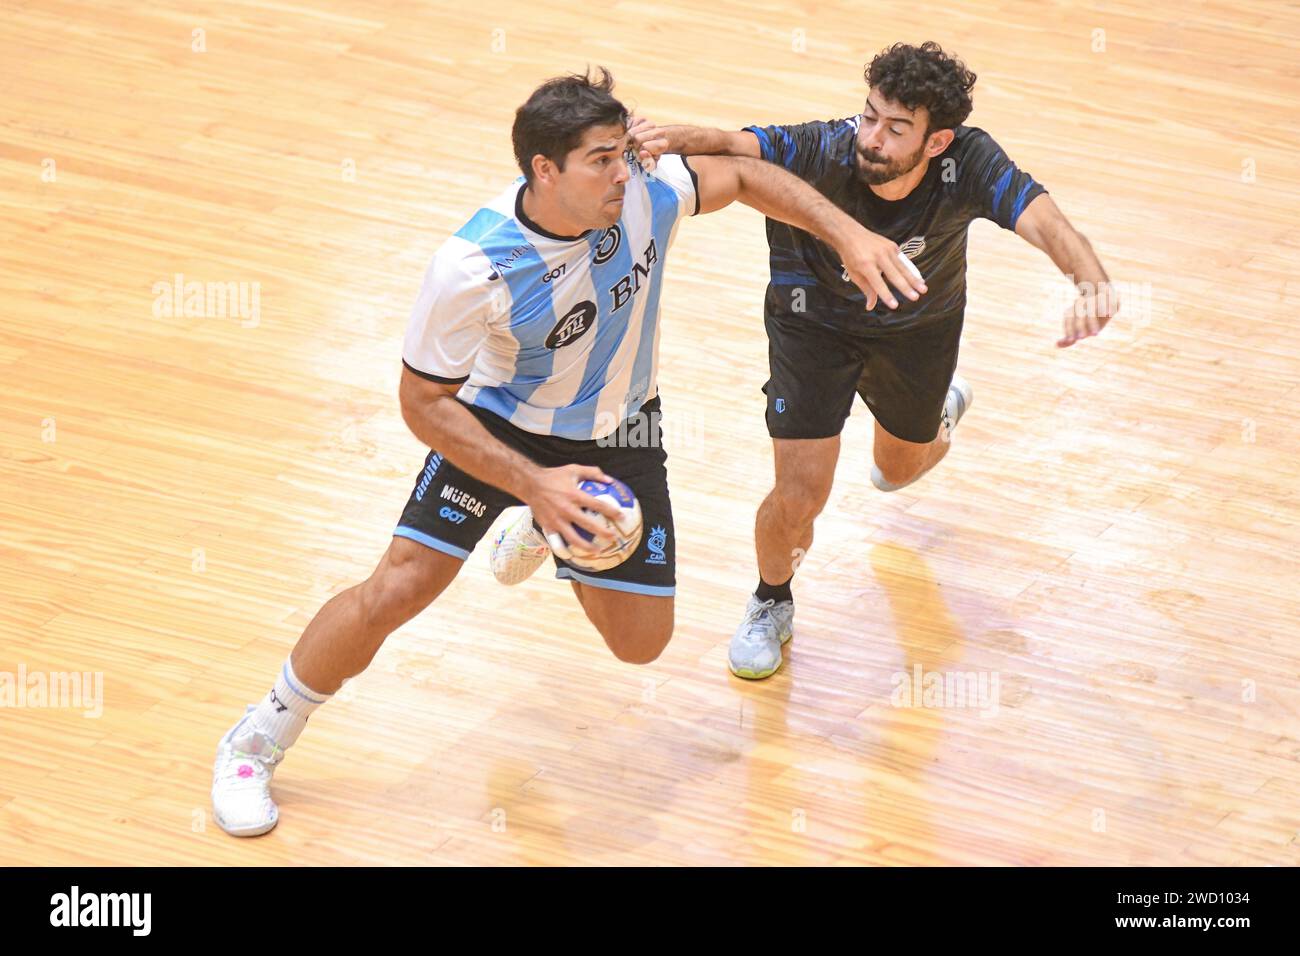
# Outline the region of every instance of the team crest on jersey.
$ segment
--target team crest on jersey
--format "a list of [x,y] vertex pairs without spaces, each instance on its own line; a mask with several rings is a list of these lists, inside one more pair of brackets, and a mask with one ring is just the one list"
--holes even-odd
[[593,301],[585,300],[575,305],[556,325],[546,337],[545,346],[553,351],[571,344],[586,333],[595,323],[598,308]]
[[598,265],[610,260],[620,247],[622,239],[622,230],[617,223],[605,231],[597,244],[593,262]]

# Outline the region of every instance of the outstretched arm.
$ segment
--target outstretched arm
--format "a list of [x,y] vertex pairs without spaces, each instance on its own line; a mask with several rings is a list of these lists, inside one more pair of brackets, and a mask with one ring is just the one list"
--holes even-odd
[[1119,309],[1119,297],[1087,239],[1072,226],[1048,194],[1043,193],[1032,200],[1016,221],[1015,230],[1021,237],[1047,254],[1057,266],[1076,286],[1080,295],[1064,315],[1062,335],[1055,345],[1067,348],[1081,339],[1097,335]]
[[701,213],[713,212],[738,200],[768,216],[809,232],[831,245],[840,256],[850,278],[866,294],[868,310],[875,306],[877,296],[893,309],[899,304],[889,288],[890,284],[914,301],[926,290],[925,282],[901,253],[896,243],[869,231],[807,183],[778,166],[748,157],[697,156],[689,161],[697,176]]
[[629,132],[634,138],[642,164],[647,170],[652,170],[658,157],[664,153],[672,153],[689,156],[700,155],[726,155],[762,158],[758,138],[750,131],[727,131],[719,129],[679,125],[659,127],[646,117],[635,117],[629,126]]

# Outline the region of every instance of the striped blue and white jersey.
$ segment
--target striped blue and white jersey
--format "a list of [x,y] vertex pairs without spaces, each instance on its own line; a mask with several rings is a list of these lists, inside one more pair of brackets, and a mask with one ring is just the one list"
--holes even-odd
[[660,293],[666,257],[681,217],[698,213],[699,201],[694,172],[680,156],[664,155],[650,174],[632,162],[620,220],[607,230],[590,230],[577,238],[552,235],[528,219],[522,207],[523,177],[482,208],[435,253],[409,319],[403,350],[403,363],[415,374],[440,383],[465,383],[457,395],[462,401],[492,411],[526,431],[579,440],[603,438],[656,394]]

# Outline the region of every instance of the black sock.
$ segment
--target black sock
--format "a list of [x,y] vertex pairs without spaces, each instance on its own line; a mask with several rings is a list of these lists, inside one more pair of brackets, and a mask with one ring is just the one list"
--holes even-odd
[[791,583],[793,576],[781,584],[771,585],[761,579],[754,593],[756,598],[761,601],[773,600],[777,602],[792,601]]

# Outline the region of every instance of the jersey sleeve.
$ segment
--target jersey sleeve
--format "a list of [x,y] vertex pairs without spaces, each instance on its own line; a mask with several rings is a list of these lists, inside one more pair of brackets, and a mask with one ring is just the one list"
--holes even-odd
[[957,185],[965,191],[974,215],[991,220],[1006,230],[1014,230],[1018,218],[1030,201],[1048,191],[1028,173],[1018,168],[995,141],[983,130],[972,130],[973,136],[962,162],[965,169],[957,170]]
[[684,157],[674,154],[663,154],[658,160],[652,175],[654,179],[670,187],[677,197],[679,204],[679,217],[698,214],[700,206],[697,175]]
[[810,122],[796,125],[748,126],[744,130],[754,134],[759,141],[761,156],[766,161],[778,164],[806,181],[814,180],[824,171],[831,124],[824,122]]
[[467,380],[476,356],[489,334],[489,324],[495,313],[494,302],[500,298],[491,286],[505,282],[499,276],[493,279],[490,264],[485,263],[474,275],[473,263],[453,238],[436,253],[425,274],[419,295],[410,313],[403,348],[403,364],[419,377],[445,384],[457,384]]

